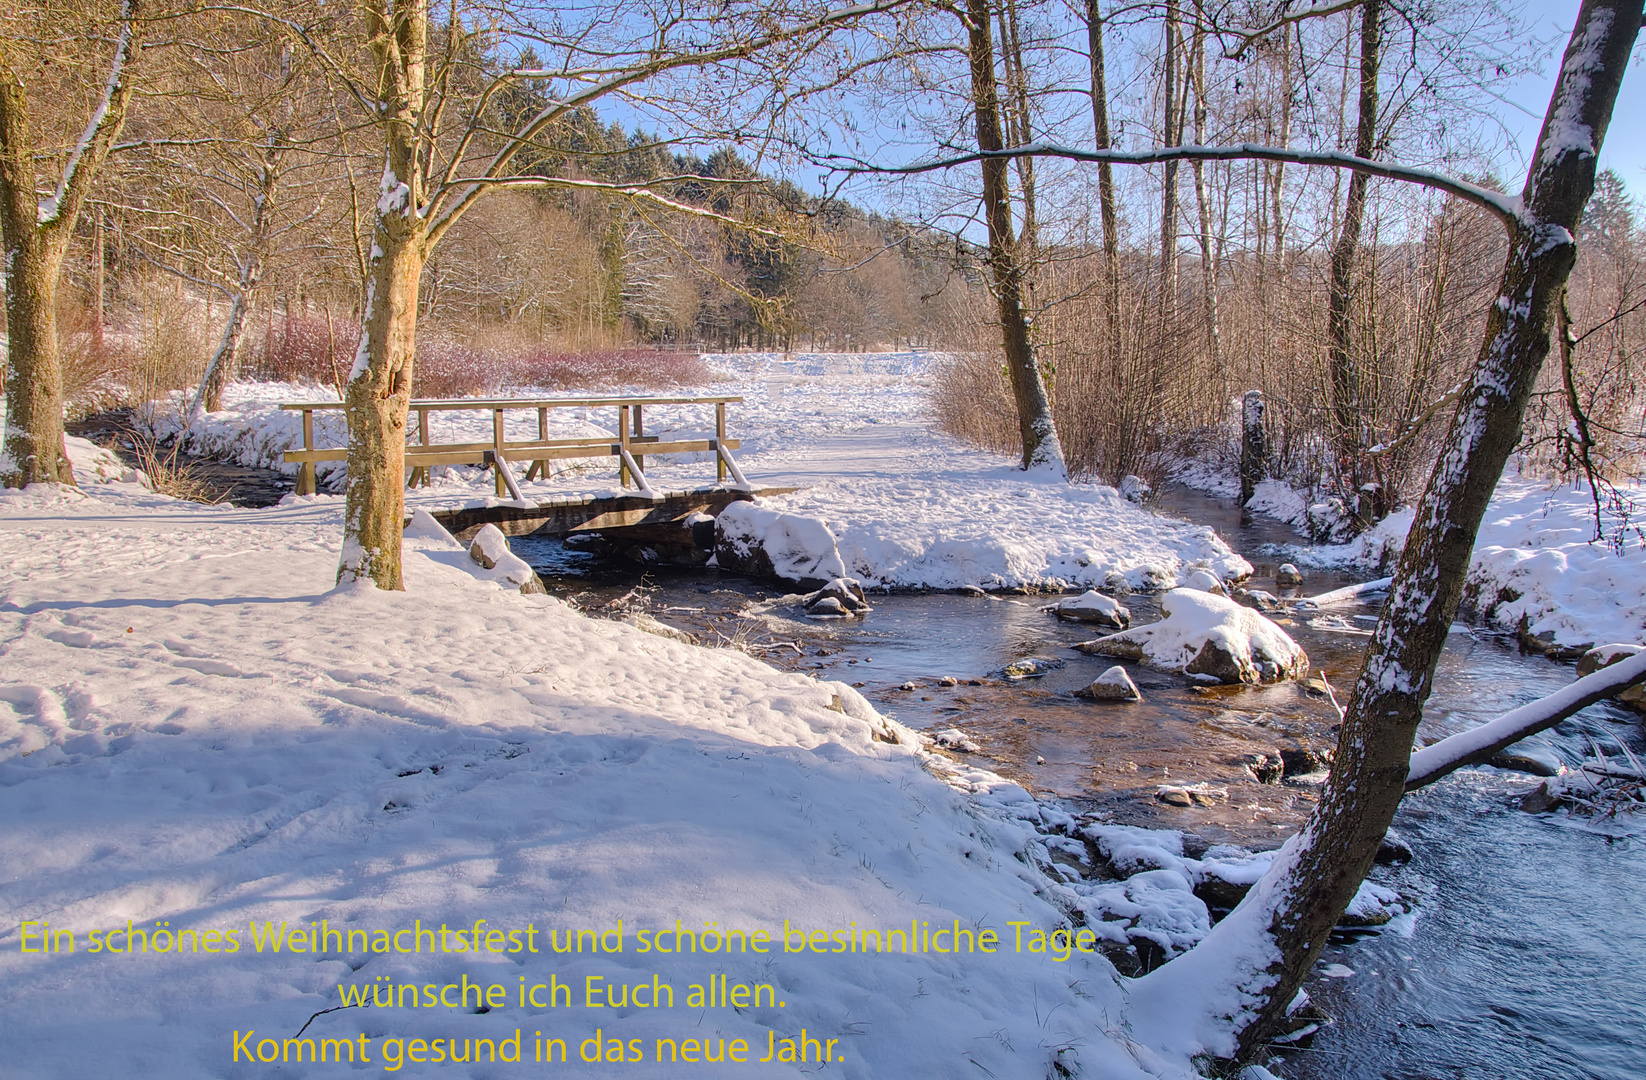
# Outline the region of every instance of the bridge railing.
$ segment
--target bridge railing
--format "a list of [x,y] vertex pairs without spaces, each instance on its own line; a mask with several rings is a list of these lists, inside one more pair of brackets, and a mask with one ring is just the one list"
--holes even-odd
[[[672,453],[707,452],[715,454],[717,481],[724,483],[730,474],[733,488],[751,489],[731,453],[741,442],[727,436],[727,405],[744,401],[741,396],[616,396],[472,399],[414,399],[408,408],[416,417],[417,443],[408,443],[405,455],[409,486],[428,485],[432,466],[459,464],[487,466],[493,468],[496,494],[525,502],[508,464],[515,461],[531,462],[524,479],[549,478],[551,460],[617,457],[621,486],[635,486],[642,495],[657,496],[644,475],[644,456]],[[302,412],[303,449],[284,452],[285,461],[299,464],[297,494],[316,493],[316,462],[347,460],[347,447],[316,447],[314,432],[314,412],[344,410],[342,401],[283,402],[282,410]],[[644,434],[644,409],[654,405],[714,405],[715,435],[707,439],[670,439]],[[548,438],[548,411],[565,408],[614,408],[616,421],[612,437]],[[429,416],[430,412],[480,411],[492,414],[492,438],[489,442],[430,443]],[[536,410],[537,439],[505,439],[504,415],[509,410]]]

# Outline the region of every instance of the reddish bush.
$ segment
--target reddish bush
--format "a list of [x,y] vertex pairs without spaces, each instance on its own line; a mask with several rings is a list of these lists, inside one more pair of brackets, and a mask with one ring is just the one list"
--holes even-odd
[[[636,347],[563,351],[542,343],[473,345],[440,333],[424,330],[419,337],[413,392],[419,397],[451,397],[497,394],[520,388],[583,390],[633,386],[662,389],[700,385],[713,377],[695,353]],[[336,386],[352,365],[359,332],[354,322],[334,318],[329,330],[324,317],[277,318],[269,333],[250,332],[240,370],[245,377],[259,380],[315,383]]]

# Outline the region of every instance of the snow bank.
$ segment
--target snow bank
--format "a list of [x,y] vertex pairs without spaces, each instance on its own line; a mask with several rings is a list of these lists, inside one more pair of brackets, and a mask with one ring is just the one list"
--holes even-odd
[[[434,535],[407,538],[406,593],[331,588],[341,527],[339,499],[312,499],[258,511],[195,507],[107,484],[81,494],[26,492],[0,496],[0,821],[0,996],[7,1067],[24,1075],[194,1078],[263,1074],[267,1065],[233,1064],[233,1033],[369,1040],[375,1071],[394,1038],[494,1038],[565,1038],[574,1062],[582,1039],[640,1040],[646,1063],[573,1068],[647,1076],[679,1075],[651,1058],[656,1038],[744,1039],[761,1057],[772,1038],[833,1038],[841,1077],[988,1075],[1040,1079],[1057,1070],[1115,1078],[1191,1075],[1187,1060],[1154,1057],[1119,1032],[1128,1008],[1108,962],[1086,951],[1060,956],[1043,945],[1081,901],[1051,868],[1041,833],[1073,824],[990,773],[921,756],[912,733],[882,719],[848,686],[775,671],[737,652],[699,649],[476,580],[467,554]],[[640,953],[638,931],[766,930],[780,940],[790,930],[994,929],[996,953]],[[255,950],[251,926],[359,931],[469,926],[483,917],[488,929],[536,927],[540,953]],[[504,988],[501,1007],[338,1008],[341,986],[454,984],[463,979]],[[235,930],[237,952],[91,954],[89,933],[125,928],[141,932]],[[654,976],[676,992],[675,1008],[584,1008],[585,987],[651,984]],[[687,1007],[686,994],[713,974],[773,990],[757,1007]],[[621,928],[622,951],[550,952],[548,934]],[[74,954],[23,953],[19,929],[28,920],[77,934]],[[1191,910],[1167,883],[1137,883],[1125,902],[1166,916]],[[578,1005],[518,1004],[519,986],[574,986]],[[457,1075],[468,1071],[407,1062],[404,1075]]]
[[[1468,602],[1492,625],[1569,649],[1606,642],[1646,642],[1646,543],[1632,532],[1619,532],[1624,523],[1615,516],[1607,517],[1608,540],[1595,542],[1594,504],[1588,490],[1554,489],[1511,479],[1500,484],[1482,522],[1466,584]],[[1412,510],[1397,512],[1351,544],[1298,551],[1299,558],[1317,565],[1360,566],[1393,565],[1412,523]],[[1626,491],[1637,507],[1646,507],[1646,491],[1637,488]]]

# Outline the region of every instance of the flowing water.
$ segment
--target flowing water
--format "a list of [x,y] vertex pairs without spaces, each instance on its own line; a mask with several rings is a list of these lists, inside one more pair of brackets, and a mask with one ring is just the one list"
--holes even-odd
[[[882,711],[919,730],[958,729],[981,747],[972,759],[1074,809],[1126,823],[1187,830],[1208,842],[1271,848],[1295,830],[1314,802],[1318,775],[1259,784],[1245,767],[1253,754],[1330,748],[1337,717],[1327,694],[1308,686],[1195,688],[1181,678],[1126,664],[1145,697],[1137,704],[1095,703],[1073,695],[1113,662],[1068,648],[1101,632],[1043,612],[1055,597],[913,594],[870,595],[874,610],[863,619],[811,621],[781,588],[707,570],[655,569],[641,579],[635,567],[608,564],[552,541],[521,538],[514,547],[542,572],[550,588],[594,613],[620,617],[642,611],[707,643],[734,644],[779,666],[853,684]],[[1468,769],[1406,799],[1396,824],[1416,857],[1381,877],[1418,905],[1384,932],[1333,943],[1307,989],[1333,1023],[1271,1067],[1296,1080],[1336,1078],[1646,1078],[1646,924],[1638,889],[1646,879],[1646,850],[1637,839],[1617,839],[1521,812],[1517,800],[1533,783],[1521,774]],[[1470,726],[1569,683],[1572,667],[1521,653],[1513,640],[1458,625],[1449,639],[1421,735],[1428,739]],[[1172,488],[1158,508],[1216,529],[1257,567],[1250,587],[1274,590],[1272,545],[1296,541],[1288,526],[1242,514],[1233,502]],[[1349,604],[1307,620],[1281,620],[1340,694],[1352,683],[1376,608]],[[1638,718],[1602,704],[1537,738],[1570,763],[1592,748],[1642,750]],[[1160,785],[1203,782],[1228,792],[1211,807],[1173,808],[1154,798]],[[1030,657],[1052,662],[1043,677],[1016,681],[1003,676],[1005,665]],[[1123,596],[1136,625],[1159,617],[1157,597]],[[1348,580],[1316,572],[1301,592],[1324,592]]]

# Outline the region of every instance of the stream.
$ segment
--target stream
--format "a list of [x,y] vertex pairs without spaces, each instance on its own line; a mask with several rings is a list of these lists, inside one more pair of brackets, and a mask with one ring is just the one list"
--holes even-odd
[[[1125,824],[1186,830],[1205,842],[1271,849],[1297,828],[1315,802],[1318,774],[1259,784],[1245,766],[1254,753],[1319,752],[1333,746],[1336,715],[1326,693],[1306,685],[1201,688],[1180,677],[1125,664],[1145,698],[1136,704],[1093,703],[1072,695],[1115,661],[1076,653],[1069,646],[1103,632],[1042,612],[1056,597],[905,593],[869,595],[874,610],[861,620],[808,620],[783,588],[705,569],[653,568],[610,562],[556,540],[522,536],[512,546],[541,573],[549,589],[595,615],[622,618],[645,613],[706,643],[740,647],[774,665],[852,684],[883,712],[921,731],[956,728],[979,747],[969,758],[1072,810]],[[1471,768],[1406,798],[1394,826],[1414,851],[1411,862],[1375,875],[1417,905],[1382,931],[1334,938],[1306,989],[1330,1020],[1309,1044],[1282,1053],[1269,1066],[1289,1080],[1340,1078],[1638,1078],[1646,1076],[1646,922],[1638,887],[1646,878],[1646,846],[1517,808],[1536,780],[1515,772]],[[1458,624],[1449,638],[1419,738],[1429,740],[1474,725],[1571,682],[1572,666],[1521,652],[1513,638]],[[1275,592],[1273,545],[1298,542],[1284,523],[1241,513],[1234,501],[1174,487],[1160,494],[1157,510],[1212,527],[1256,567],[1248,587]],[[1348,603],[1309,619],[1278,618],[1340,695],[1351,685],[1377,608]],[[1535,738],[1572,765],[1592,749],[1644,751],[1638,716],[1604,703]],[[1229,796],[1210,807],[1171,807],[1153,797],[1161,783],[1225,787]],[[1002,674],[1006,665],[1030,657],[1056,664],[1042,677],[1015,681]],[[1157,596],[1121,596],[1136,626],[1160,617]],[[1354,580],[1316,571],[1296,594],[1315,595]]]

